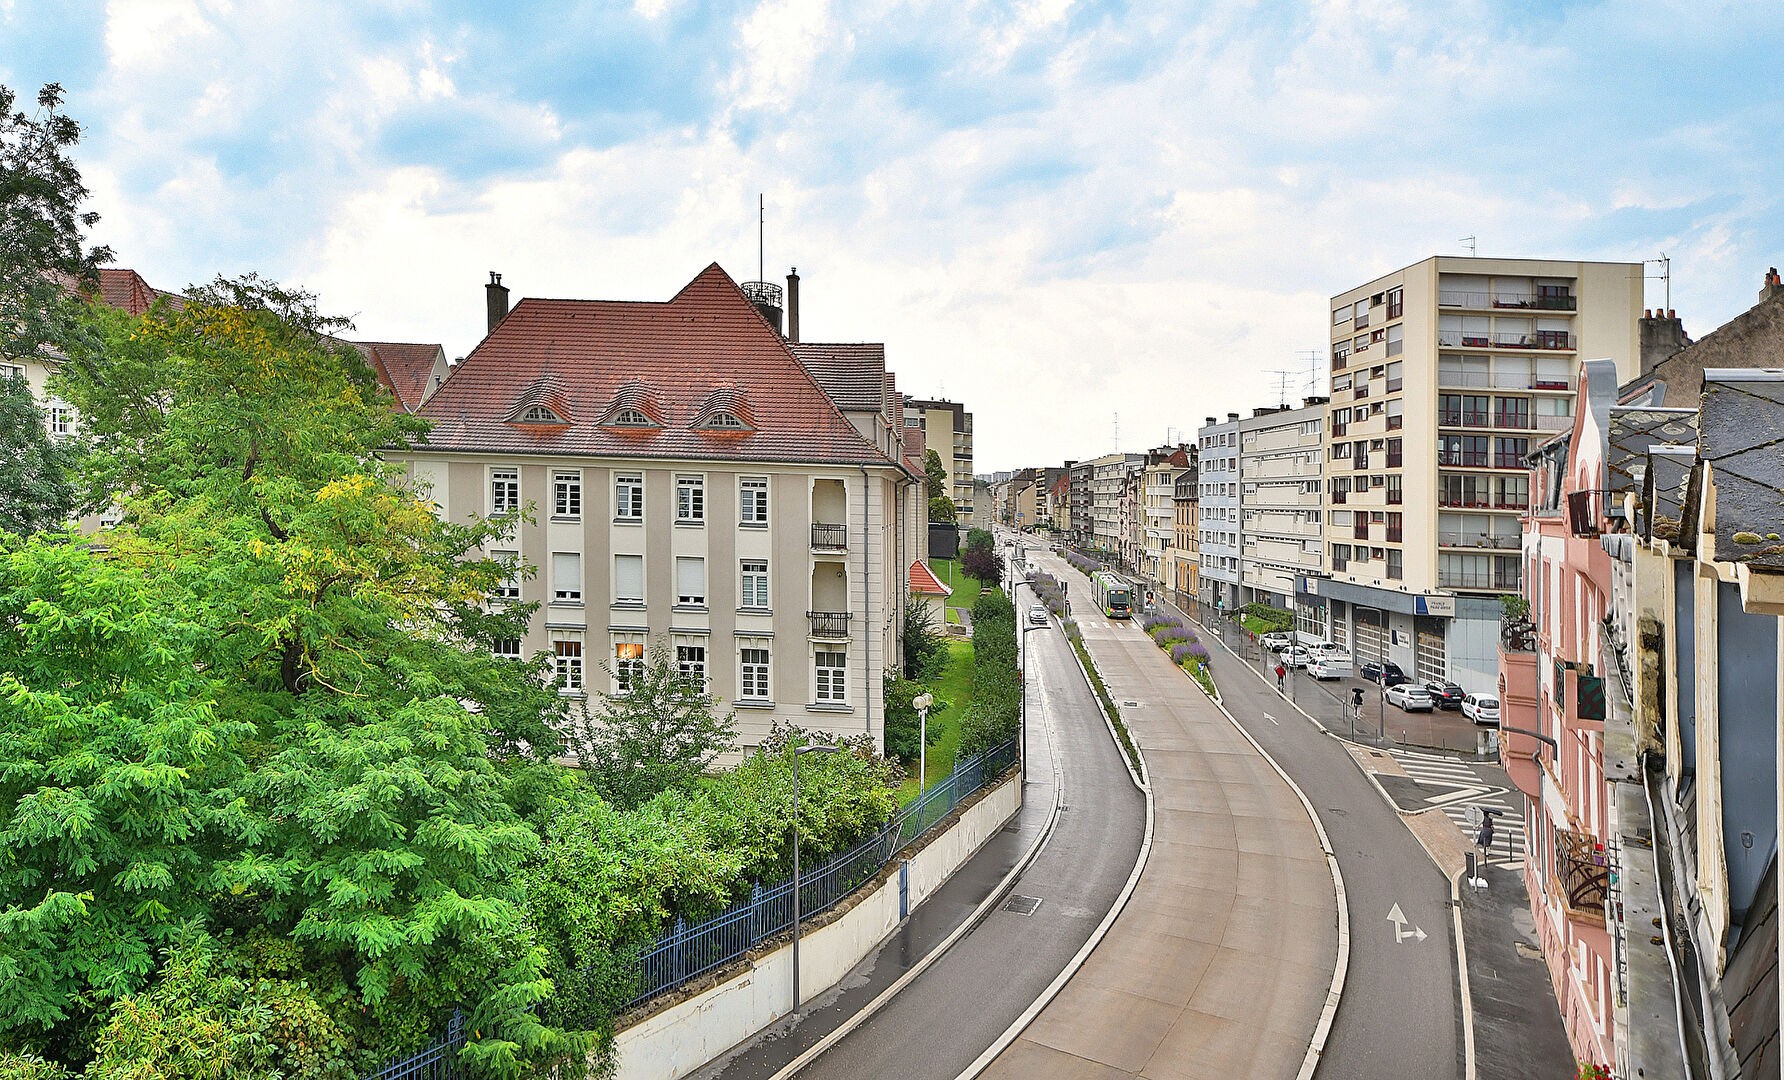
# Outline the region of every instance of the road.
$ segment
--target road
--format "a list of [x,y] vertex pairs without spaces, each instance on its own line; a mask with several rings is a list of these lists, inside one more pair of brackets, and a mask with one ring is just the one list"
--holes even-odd
[[[1027,634],[1031,773],[1024,818],[1047,817],[1054,761],[1062,809],[1044,846],[1014,885],[1014,894],[1041,900],[1033,914],[1024,916],[1000,906],[877,1012],[798,1074],[810,1078],[898,1077],[902,1080],[952,1080],[1034,1001],[1084,943],[1112,905],[1134,868],[1144,828],[1144,799],[1133,784],[1061,631],[1055,625]],[[790,1037],[781,1031],[696,1074],[702,1080],[759,1080],[776,1074],[793,1056],[783,1044],[801,1038],[797,1030]],[[805,1025],[824,1020],[825,1006],[868,982],[888,983],[924,953],[910,948],[906,927],[850,975],[842,989],[818,1000]],[[976,858],[961,873],[976,873]]]

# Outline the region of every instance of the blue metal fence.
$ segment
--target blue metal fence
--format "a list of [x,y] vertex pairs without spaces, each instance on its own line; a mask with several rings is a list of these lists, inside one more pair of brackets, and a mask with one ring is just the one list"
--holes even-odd
[[[893,855],[946,817],[957,805],[1003,773],[1017,758],[1017,742],[1012,740],[957,763],[951,775],[927,790],[922,798],[901,810],[878,834],[800,875],[801,917],[808,918],[835,905],[877,874]],[[742,957],[762,942],[792,927],[792,895],[790,878],[767,888],[758,884],[749,895],[721,913],[696,925],[679,925],[640,957],[640,992],[626,1004],[628,1008]],[[466,1041],[464,1016],[455,1012],[442,1039],[416,1054],[392,1062],[365,1080],[461,1080],[458,1056]]]
[[[1013,740],[957,763],[952,775],[927,790],[921,799],[902,810],[876,835],[800,875],[800,905],[802,916],[809,917],[828,909],[875,876],[895,853],[940,821],[959,804],[1015,762],[1018,744]],[[679,925],[639,958],[639,993],[626,1004],[628,1008],[741,957],[762,942],[792,926],[792,887],[790,878],[768,887],[759,886],[721,913],[696,925]]]

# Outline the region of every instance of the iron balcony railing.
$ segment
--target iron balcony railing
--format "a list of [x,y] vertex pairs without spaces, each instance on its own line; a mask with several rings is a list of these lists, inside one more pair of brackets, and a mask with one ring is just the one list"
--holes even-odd
[[782,289],[779,285],[762,281],[744,281],[738,286],[748,299],[755,303],[761,303],[778,307],[782,305]]
[[1571,311],[1576,309],[1577,299],[1569,294],[1517,292],[1507,291],[1439,290],[1438,306],[1447,307]]
[[1462,531],[1440,530],[1438,534],[1438,546],[1449,547],[1484,548],[1506,550],[1521,548],[1523,538],[1518,534],[1492,534]]
[[810,621],[811,637],[835,639],[849,637],[850,612],[830,612],[808,611],[807,615]]
[[1602,845],[1592,835],[1561,829],[1554,829],[1556,865],[1567,907],[1574,913],[1603,919],[1605,902],[1610,886],[1609,858]]
[[811,547],[824,549],[847,550],[847,526],[842,524],[814,523],[811,527]]
[[1447,426],[1485,427],[1489,425],[1489,413],[1482,411],[1468,411],[1446,410],[1440,414],[1440,426]]

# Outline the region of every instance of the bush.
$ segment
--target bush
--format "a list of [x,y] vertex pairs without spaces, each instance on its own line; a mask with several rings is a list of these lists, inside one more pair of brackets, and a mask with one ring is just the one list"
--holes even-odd
[[[884,697],[885,707],[884,740],[886,755],[908,764],[919,760],[919,739],[922,727],[918,711],[911,703],[914,698],[926,692],[928,688],[922,683],[899,677],[889,670],[884,679]],[[931,708],[932,714],[947,707],[947,702],[937,699]],[[930,731],[929,740],[932,745],[939,737],[939,727]]]
[[904,609],[904,637],[902,645],[903,674],[906,678],[922,681],[936,678],[946,663],[946,637],[935,625],[933,609],[923,598],[912,595],[906,598]]
[[1015,737],[1020,720],[1022,686],[1017,668],[1017,650],[1015,609],[1010,599],[998,591],[988,590],[981,593],[973,608],[973,647],[974,653],[973,702],[962,722],[961,756],[969,756]]
[[983,582],[995,583],[1002,580],[1005,570],[1004,560],[990,548],[968,548],[961,557],[961,567],[964,573]]

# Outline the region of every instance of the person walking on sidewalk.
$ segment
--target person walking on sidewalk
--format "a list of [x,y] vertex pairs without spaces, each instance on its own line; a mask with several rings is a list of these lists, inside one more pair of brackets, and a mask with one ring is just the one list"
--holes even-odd
[[1482,824],[1477,837],[1477,844],[1482,850],[1485,856],[1490,856],[1495,837],[1494,832],[1494,815],[1486,812],[1483,816]]
[[1283,690],[1285,686],[1286,669],[1284,665],[1279,661],[1275,668],[1275,673],[1277,680],[1279,692]]

